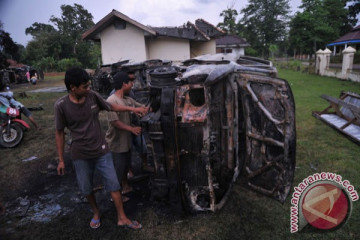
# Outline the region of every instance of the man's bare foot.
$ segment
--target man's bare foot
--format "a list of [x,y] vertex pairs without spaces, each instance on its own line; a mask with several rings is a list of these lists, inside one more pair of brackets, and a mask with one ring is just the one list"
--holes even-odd
[[98,214],[94,214],[94,215],[90,222],[90,227],[94,229],[99,228],[101,225],[100,218],[100,214],[96,213]]
[[117,225],[121,227],[126,227],[132,229],[141,229],[142,227],[142,226],[139,222],[135,220],[131,220],[127,218],[126,219],[118,220],[118,221]]

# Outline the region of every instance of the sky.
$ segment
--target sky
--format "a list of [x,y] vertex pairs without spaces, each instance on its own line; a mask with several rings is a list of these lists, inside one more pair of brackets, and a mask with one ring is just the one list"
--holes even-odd
[[[49,20],[51,16],[61,17],[61,10],[60,6],[64,4],[73,6],[76,3],[82,5],[86,10],[92,14],[94,23],[99,21],[114,9],[122,13],[144,25],[148,25],[156,27],[172,26],[173,27],[182,25],[189,21],[194,23],[196,19],[201,18],[215,25],[224,20],[219,16],[221,12],[229,7],[237,10],[238,12],[248,4],[248,0],[0,0],[0,20],[3,25],[3,30],[9,33],[13,40],[15,42],[26,46],[27,42],[32,39],[32,35],[25,35],[25,29],[29,27],[36,22],[47,24],[51,24]],[[301,4],[301,0],[290,0],[291,11],[296,13],[297,7]]]

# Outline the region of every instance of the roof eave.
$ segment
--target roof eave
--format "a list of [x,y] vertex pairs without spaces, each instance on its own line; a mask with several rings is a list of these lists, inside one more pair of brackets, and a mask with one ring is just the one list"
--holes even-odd
[[119,12],[113,9],[113,11],[111,12],[103,18],[91,28],[82,34],[82,40],[88,40],[93,39],[96,34],[106,28],[113,20],[114,19],[118,18],[123,20],[129,23],[134,25],[139,28],[143,30],[151,35],[156,35],[156,31],[138,22]]
[[248,47],[252,45],[248,44],[217,44],[216,47],[231,47],[229,48],[236,47]]

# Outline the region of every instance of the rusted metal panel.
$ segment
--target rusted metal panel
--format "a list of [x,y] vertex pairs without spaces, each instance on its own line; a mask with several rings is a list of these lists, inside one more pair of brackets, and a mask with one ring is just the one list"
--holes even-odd
[[242,98],[246,123],[246,144],[245,167],[243,176],[250,187],[264,194],[283,202],[290,191],[295,165],[296,134],[295,129],[295,109],[293,97],[289,86],[286,81],[259,75],[240,74],[238,82],[242,89]]

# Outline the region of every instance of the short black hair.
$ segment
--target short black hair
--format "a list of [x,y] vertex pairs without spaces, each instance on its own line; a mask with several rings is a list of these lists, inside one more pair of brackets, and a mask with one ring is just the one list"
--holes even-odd
[[90,78],[89,77],[88,73],[83,69],[79,67],[72,67],[68,69],[65,74],[65,80],[64,80],[66,87],[68,91],[71,90],[70,84],[75,86],[78,87],[82,84],[84,84],[88,82]]
[[123,71],[120,71],[116,73],[113,78],[113,88],[114,86],[115,90],[117,90],[121,89],[123,85],[123,83],[127,83],[131,81],[132,79],[129,78],[128,73]]

